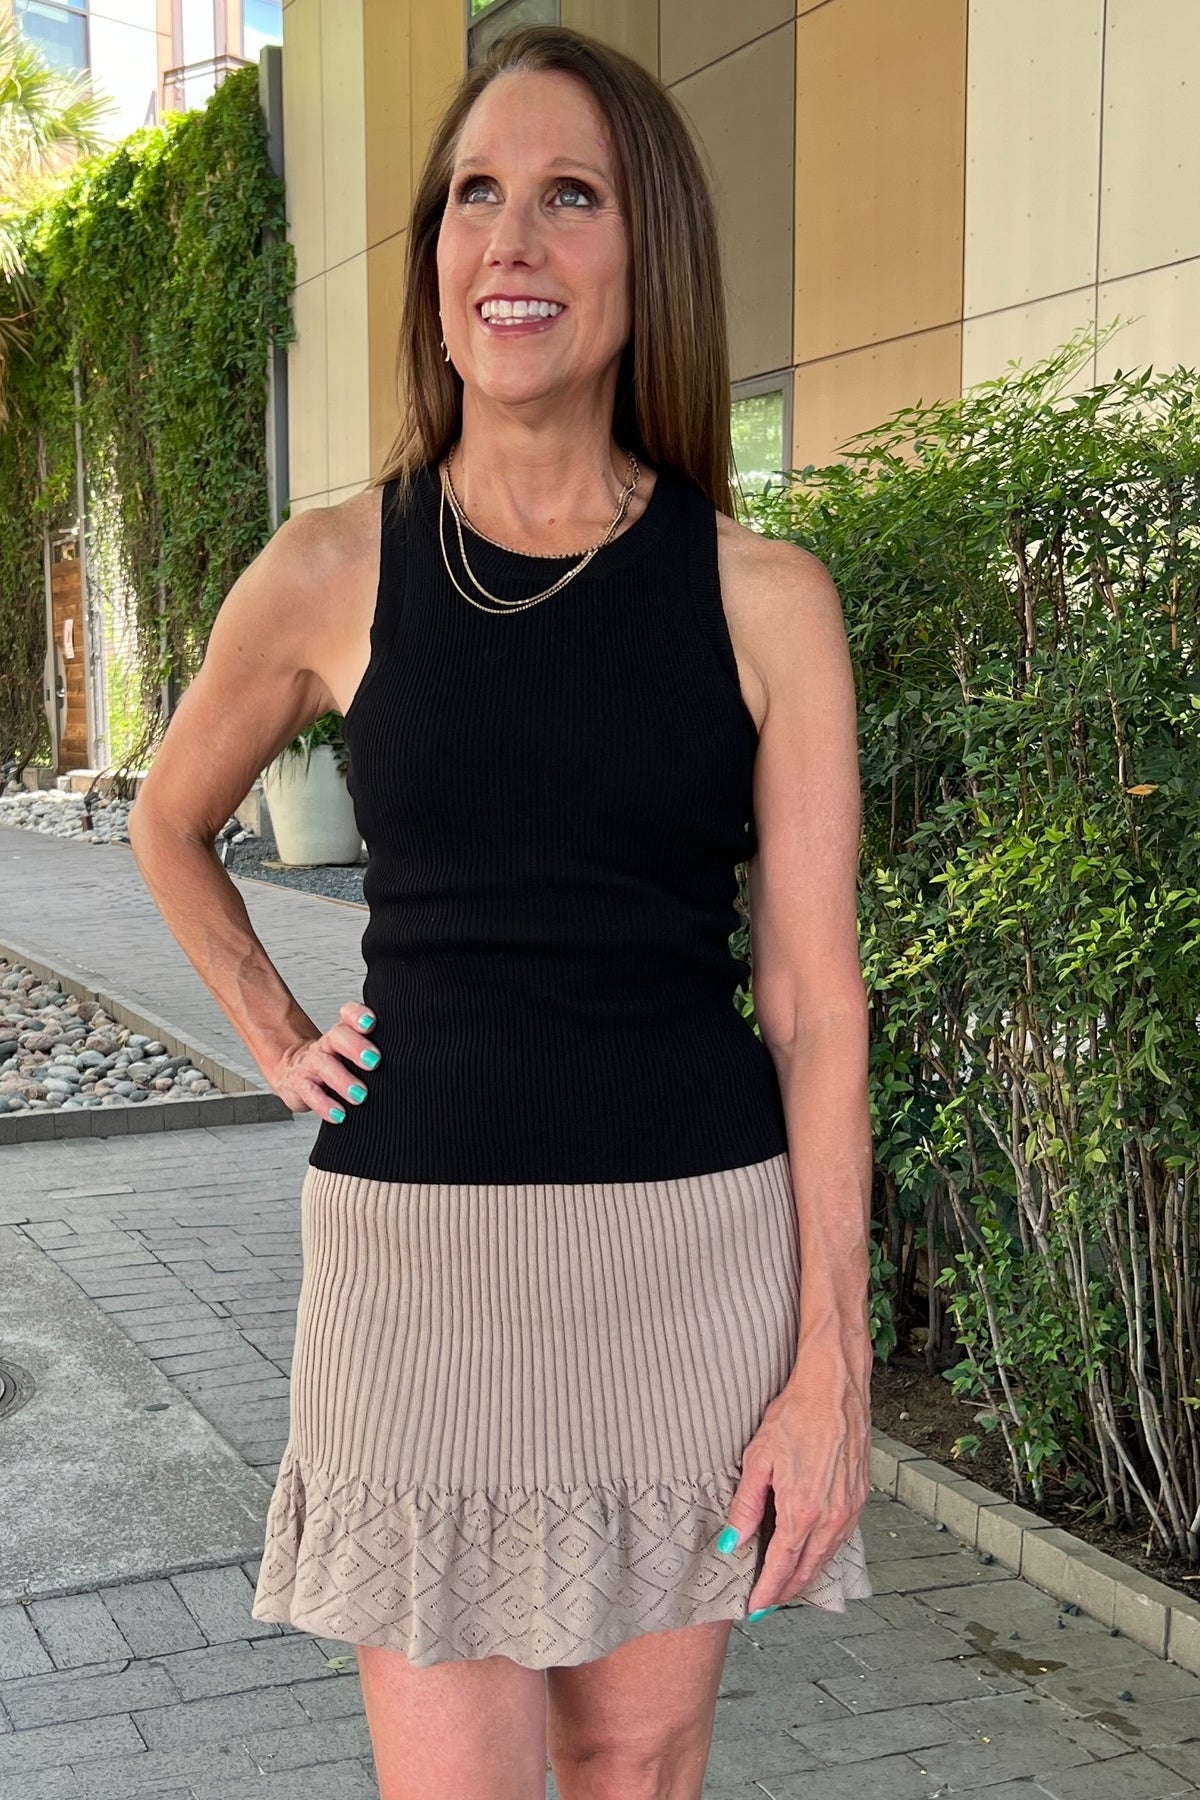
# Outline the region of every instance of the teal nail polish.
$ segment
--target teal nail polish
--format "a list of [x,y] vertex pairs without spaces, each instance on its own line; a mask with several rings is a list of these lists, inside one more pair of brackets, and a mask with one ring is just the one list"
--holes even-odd
[[349,1096],[353,1103],[360,1103],[366,1099],[368,1090],[360,1084],[352,1084],[349,1090]]
[[731,1526],[727,1526],[718,1537],[716,1545],[717,1551],[722,1554],[729,1554],[737,1544],[738,1538],[737,1530]]
[[380,1060],[380,1052],[374,1048],[367,1048],[361,1054],[361,1060],[364,1065],[370,1068],[375,1068]]
[[330,1117],[333,1123],[342,1123],[346,1115],[344,1109],[338,1105],[331,1109]]
[[757,1610],[749,1614],[747,1618],[747,1622],[755,1622],[770,1613],[780,1609],[778,1605],[772,1605],[765,1608]]
[[366,1029],[372,1026],[374,1022],[373,1014],[365,1013],[359,1016],[357,1023],[360,1028]]

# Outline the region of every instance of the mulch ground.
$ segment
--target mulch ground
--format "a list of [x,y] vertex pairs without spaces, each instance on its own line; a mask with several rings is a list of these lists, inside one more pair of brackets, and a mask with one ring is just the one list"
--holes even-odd
[[[887,1365],[876,1364],[872,1381],[872,1417],[878,1429],[1030,1510],[1111,1555],[1200,1602],[1200,1570],[1178,1558],[1167,1558],[1151,1538],[1146,1522],[1138,1529],[1110,1525],[1102,1515],[1092,1517],[1080,1499],[1049,1476],[1041,1499],[1017,1493],[1011,1463],[1001,1434],[981,1431],[975,1422],[979,1403],[956,1396],[945,1376],[929,1372],[921,1358],[895,1355]],[[979,1450],[970,1456],[954,1454],[955,1441],[969,1432],[983,1439]]]

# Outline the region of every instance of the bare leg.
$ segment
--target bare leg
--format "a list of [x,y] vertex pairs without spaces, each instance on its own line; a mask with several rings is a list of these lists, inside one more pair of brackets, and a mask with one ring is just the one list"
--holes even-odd
[[548,1746],[561,1800],[699,1800],[712,1737],[716,1701],[732,1621],[646,1633],[605,1656],[583,1665],[548,1669]]
[[502,1655],[475,1660],[454,1660],[416,1671],[399,1651],[359,1645],[357,1659],[382,1800],[536,1800],[546,1800],[546,1672],[526,1669]]

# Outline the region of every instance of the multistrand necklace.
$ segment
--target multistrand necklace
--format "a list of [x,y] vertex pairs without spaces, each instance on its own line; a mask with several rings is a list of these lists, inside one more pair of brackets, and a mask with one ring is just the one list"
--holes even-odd
[[[493,594],[478,581],[468,562],[463,533],[464,525],[484,541],[510,553],[560,561],[562,553],[545,553],[516,551],[481,532],[471,524],[456,494],[450,473],[450,466],[457,443],[451,449],[442,468],[441,492],[439,506],[439,542],[447,574],[459,593],[480,610],[491,613],[521,610],[551,597],[582,571],[603,546],[610,541],[624,519],[640,478],[640,467],[630,451],[625,452],[632,472],[632,479],[624,486],[615,516],[601,540],[582,553],[580,561],[542,593],[524,599],[510,600]],[[463,567],[478,593],[494,603],[492,607],[484,606],[461,586],[451,567],[445,545],[444,516],[447,499],[453,513]]]

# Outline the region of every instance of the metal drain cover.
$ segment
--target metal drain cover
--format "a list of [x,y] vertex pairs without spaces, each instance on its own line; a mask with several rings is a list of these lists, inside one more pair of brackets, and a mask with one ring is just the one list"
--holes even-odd
[[18,1410],[33,1396],[35,1384],[31,1375],[21,1366],[0,1359],[0,1421]]

